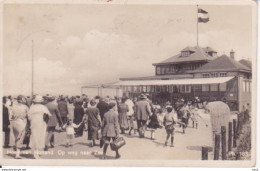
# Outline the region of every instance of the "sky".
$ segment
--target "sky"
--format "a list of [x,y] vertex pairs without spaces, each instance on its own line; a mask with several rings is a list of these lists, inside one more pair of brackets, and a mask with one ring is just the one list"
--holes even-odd
[[[41,94],[62,94],[71,95],[80,94],[80,86],[114,82],[123,77],[137,77],[154,75],[155,71],[152,63],[160,62],[177,54],[187,46],[196,46],[196,24],[197,13],[196,6],[191,5],[110,5],[76,4],[72,5],[6,4],[4,8],[4,18],[3,37],[4,41],[3,64],[3,90],[5,95],[15,95],[22,94],[27,95],[31,94],[32,48],[34,59],[34,92]],[[219,5],[203,5],[199,7],[209,12],[210,22],[199,24],[199,46],[204,47],[209,46],[217,51],[218,55],[227,54],[233,49],[237,60],[244,58],[249,60],[252,55],[252,12],[251,6]]]

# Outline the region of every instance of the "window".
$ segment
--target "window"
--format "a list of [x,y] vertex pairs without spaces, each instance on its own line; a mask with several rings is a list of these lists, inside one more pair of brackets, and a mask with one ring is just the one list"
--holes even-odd
[[215,73],[211,73],[211,77],[218,77],[218,73],[216,71]]
[[163,65],[161,68],[161,74],[165,74],[165,67]]
[[207,73],[203,73],[202,76],[204,78],[209,78],[210,76],[211,75]]
[[203,91],[206,92],[204,91],[209,91],[210,86],[208,85],[202,85],[202,91]]
[[246,82],[244,81],[243,80],[242,85],[243,92],[246,92]]
[[147,86],[147,92],[150,92],[151,90],[151,86]]
[[191,92],[191,86],[190,85],[186,85],[186,91],[184,92],[189,93]]
[[250,92],[250,85],[249,81],[246,81],[246,92]]
[[221,77],[227,77],[227,73],[223,72],[222,72],[218,75]]
[[169,93],[173,93],[173,90],[174,86],[170,85],[169,88]]
[[137,86],[134,86],[133,89],[135,93],[137,90]]
[[219,86],[220,90],[221,91],[226,91],[227,84],[225,83],[220,84],[220,88]]
[[218,91],[218,85],[216,84],[214,84],[210,86],[210,90],[213,91]]
[[156,92],[160,92],[161,91],[161,87],[160,86],[156,86]]
[[146,86],[142,86],[142,90],[143,92],[147,92],[147,87]]
[[190,52],[188,51],[184,51],[180,54],[183,54],[180,56],[184,57],[188,57],[190,54]]
[[181,85],[180,90],[181,93],[184,93],[185,91],[185,85]]
[[159,76],[161,73],[161,68],[162,67],[158,66],[156,68],[156,72]]

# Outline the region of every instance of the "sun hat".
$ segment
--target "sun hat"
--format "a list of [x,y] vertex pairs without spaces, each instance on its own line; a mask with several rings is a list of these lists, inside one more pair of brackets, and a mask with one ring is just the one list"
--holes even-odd
[[43,97],[40,95],[36,95],[34,99],[33,98],[33,102],[38,103],[42,103],[43,101]]

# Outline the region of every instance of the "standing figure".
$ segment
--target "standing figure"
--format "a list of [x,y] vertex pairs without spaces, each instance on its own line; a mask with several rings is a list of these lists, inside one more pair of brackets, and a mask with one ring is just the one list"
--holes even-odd
[[91,147],[94,147],[96,145],[95,140],[99,139],[98,138],[98,132],[101,128],[101,120],[98,107],[97,109],[96,106],[96,101],[93,99],[92,99],[89,106],[86,110],[87,119],[88,125],[88,140],[92,141],[91,142]]
[[195,107],[195,108],[191,110],[191,119],[193,123],[193,128],[199,129],[198,128],[198,119],[200,118],[201,119],[204,124],[205,122],[206,128],[208,126],[202,117],[201,118],[200,111],[199,112],[198,108]]
[[10,126],[9,113],[8,108],[5,106],[6,102],[6,97],[3,97],[3,118],[2,122],[3,126],[2,124],[3,132],[5,133],[4,148],[9,148],[10,146],[9,147],[10,131]]
[[166,105],[167,112],[164,117],[163,125],[165,126],[166,131],[167,135],[165,143],[165,146],[167,146],[169,138],[171,137],[171,147],[174,147],[173,143],[174,141],[174,125],[179,121],[177,121],[178,119],[175,113],[174,111],[173,113],[173,109],[172,106],[168,105],[167,107]]
[[118,105],[119,122],[119,123],[122,135],[123,134],[125,134],[125,130],[128,130],[129,128],[127,117],[127,113],[129,110],[128,105],[125,103],[126,99],[126,98],[122,98],[121,102],[122,103]]
[[131,132],[134,128],[134,115],[133,117],[134,113],[134,104],[132,100],[127,97],[126,97],[127,99],[125,103],[127,105],[129,110],[128,109],[127,116],[129,128],[130,129],[129,131],[129,135],[131,135]]
[[17,97],[17,101],[18,103],[13,105],[12,110],[11,118],[12,120],[12,127],[15,143],[16,154],[15,158],[21,158],[20,153],[20,149],[22,148],[23,142],[25,135],[26,131],[27,119],[28,109],[29,111],[27,104],[27,100],[25,96],[20,95]]
[[59,126],[62,127],[63,121],[62,123],[62,118],[61,118],[57,103],[56,104],[55,99],[53,96],[49,96],[45,98],[47,98],[47,102],[46,106],[48,109],[51,115],[48,121],[47,131],[47,135],[45,143],[45,147],[44,150],[47,151],[48,151],[48,146],[50,143],[50,147],[53,148],[54,148],[54,136],[55,128],[59,122]]
[[[74,118],[73,123],[75,123],[77,125],[82,122],[84,114],[84,110],[82,106],[83,102],[82,103],[81,99],[77,98],[75,102],[74,114]],[[80,127],[75,129],[75,135],[76,137],[80,137],[83,136],[84,124],[81,124]]]
[[63,125],[63,129],[67,130],[66,131],[66,147],[69,148],[67,147],[72,146],[72,141],[74,138],[75,131],[74,128],[79,128],[82,123],[82,122],[77,125],[73,123],[71,119],[69,119],[66,124]]
[[68,113],[68,106],[67,101],[66,101],[64,96],[62,95],[61,94],[60,100],[58,102],[58,109],[61,117],[62,123],[67,123],[69,111]]
[[34,157],[36,159],[40,158],[39,155],[39,150],[43,149],[45,145],[46,132],[47,126],[46,119],[43,118],[50,117],[51,115],[47,107],[42,104],[44,101],[43,97],[39,95],[36,95],[33,101],[35,105],[31,105],[31,106],[28,112],[28,117],[30,121],[31,125],[31,126],[30,147],[32,148]]
[[147,102],[146,97],[144,94],[141,94],[140,97],[140,101],[136,102],[135,108],[135,112],[136,116],[138,129],[140,138],[144,138],[145,137],[145,133],[147,121],[151,115],[152,114],[150,106],[151,105]]
[[[114,141],[119,135],[119,128],[118,115],[115,110],[116,106],[116,103],[109,103],[108,107],[109,109],[109,111],[104,114],[103,124],[102,135],[105,140],[105,143],[103,149],[103,159],[106,159],[106,155],[107,149],[109,145],[111,140]],[[120,158],[120,155],[117,149],[116,151],[116,158]]]
[[105,98],[100,98],[98,105],[97,103],[97,108],[98,108],[100,113],[101,121],[103,121],[104,114],[108,111],[108,103],[107,103]]
[[150,116],[150,121],[148,125],[148,128],[152,129],[151,130],[151,140],[154,140],[155,138],[155,130],[158,128],[162,128],[159,123],[159,121],[157,115],[159,112],[160,111],[156,108],[154,108],[154,111],[151,117]]

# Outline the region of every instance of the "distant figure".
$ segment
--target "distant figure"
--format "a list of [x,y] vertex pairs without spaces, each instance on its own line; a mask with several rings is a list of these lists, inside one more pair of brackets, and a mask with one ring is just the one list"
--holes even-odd
[[5,133],[4,148],[9,148],[10,146],[9,147],[10,131],[10,123],[8,109],[5,105],[6,103],[6,97],[3,97],[3,118],[2,122],[3,126],[2,124],[3,132]]
[[62,123],[65,123],[63,124],[67,123],[68,117],[68,112],[69,114],[68,109],[68,105],[66,101],[64,96],[62,95],[60,98],[59,102],[58,103],[58,109],[60,113],[61,117]]
[[140,101],[137,101],[135,107],[135,111],[137,122],[138,129],[140,138],[144,138],[145,137],[145,133],[147,122],[149,118],[152,114],[150,106],[151,105],[147,102],[146,97],[144,94],[141,94],[140,97]]
[[123,134],[126,132],[124,131],[129,129],[129,127],[127,117],[127,113],[129,110],[128,105],[125,103],[126,99],[127,98],[122,98],[121,102],[122,103],[118,105],[119,122],[119,123],[122,135]]

